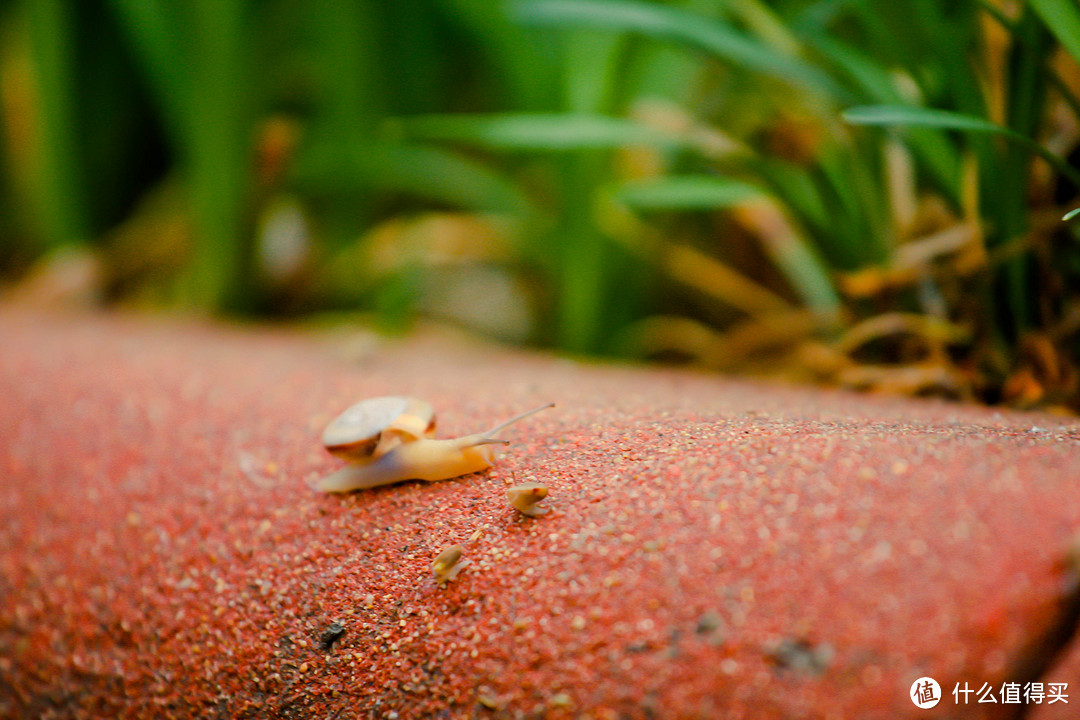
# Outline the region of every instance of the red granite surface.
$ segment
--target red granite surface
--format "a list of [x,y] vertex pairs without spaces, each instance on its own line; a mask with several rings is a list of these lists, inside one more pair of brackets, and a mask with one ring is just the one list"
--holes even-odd
[[[1077,560],[1068,554],[1080,531],[1080,425],[1075,420],[926,401],[876,398],[759,384],[688,372],[587,363],[463,342],[430,333],[392,344],[356,336],[119,317],[45,315],[7,307],[0,316],[0,717],[117,718],[814,718],[1075,717],[1080,706],[1080,654],[1074,642]],[[415,482],[342,496],[316,494],[308,483],[339,465],[317,445],[323,424],[358,398],[411,393],[435,404],[441,435],[471,432],[550,400],[559,405],[506,431],[513,443],[490,472],[438,483]],[[1068,704],[957,704],[950,691],[959,683],[1001,689],[1006,681],[1067,683]],[[504,488],[513,481],[545,481],[551,514],[524,519],[506,504]],[[434,585],[429,565],[443,547],[463,542],[472,565],[446,586]],[[908,698],[911,682],[926,674],[940,681],[946,696],[936,709],[918,710]],[[328,648],[322,640],[333,622],[345,630]]]

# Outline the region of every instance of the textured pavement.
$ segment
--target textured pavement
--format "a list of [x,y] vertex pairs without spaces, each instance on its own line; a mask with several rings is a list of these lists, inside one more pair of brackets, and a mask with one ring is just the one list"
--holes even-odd
[[[1072,637],[1080,610],[1080,422],[1070,419],[957,405],[767,385],[689,372],[589,363],[471,343],[431,331],[397,343],[346,334],[91,315],[48,315],[0,308],[0,717],[463,718],[1070,718],[1080,711],[1080,651]],[[441,436],[468,434],[547,401],[558,405],[504,431],[511,444],[491,471],[437,483],[412,482],[342,496],[318,494],[309,484],[341,465],[317,444],[323,425],[359,398],[411,394],[434,404]],[[548,485],[550,514],[527,519],[506,504],[505,487],[530,480]],[[445,546],[462,543],[470,565],[445,586],[434,583],[430,564]],[[908,689],[922,675],[937,679],[945,697],[933,710],[916,709]],[[1043,702],[1001,702],[1032,683],[1042,683]],[[999,702],[977,702],[987,687]]]

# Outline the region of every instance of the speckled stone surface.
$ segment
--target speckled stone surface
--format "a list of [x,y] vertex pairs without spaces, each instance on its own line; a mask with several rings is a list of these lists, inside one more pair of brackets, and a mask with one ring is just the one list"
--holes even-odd
[[[953,405],[764,385],[687,372],[592,364],[467,343],[430,333],[389,345],[357,337],[118,317],[44,315],[0,309],[0,476],[0,717],[465,718],[866,718],[1075,717],[1080,707],[1080,654],[1074,642],[1043,672],[1075,624],[1077,559],[1069,554],[1080,531],[1080,425],[1074,420]],[[505,431],[512,444],[491,471],[441,483],[414,482],[343,496],[317,494],[309,484],[340,465],[317,445],[324,424],[358,398],[411,393],[435,405],[441,436],[470,433],[549,400],[558,405]],[[1002,704],[1000,692],[1008,682],[1067,683],[1068,703]],[[506,503],[505,488],[516,481],[547,483],[549,515],[525,519]],[[443,547],[463,542],[470,567],[444,586],[434,584],[430,564]],[[908,690],[920,675],[937,678],[946,696],[935,709],[918,710]],[[956,703],[955,684],[995,688],[998,704]]]

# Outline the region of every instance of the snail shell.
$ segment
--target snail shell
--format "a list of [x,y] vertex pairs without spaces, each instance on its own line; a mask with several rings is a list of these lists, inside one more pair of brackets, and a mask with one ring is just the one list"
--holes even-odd
[[435,415],[430,403],[415,398],[396,396],[383,396],[364,400],[355,404],[344,411],[327,426],[322,436],[322,443],[331,454],[349,462],[360,462],[379,457],[403,442],[433,436],[435,429]]
[[548,508],[536,504],[548,496],[548,488],[544,485],[535,481],[516,485],[506,490],[509,503],[516,509],[523,514],[530,517],[537,517],[550,512]]

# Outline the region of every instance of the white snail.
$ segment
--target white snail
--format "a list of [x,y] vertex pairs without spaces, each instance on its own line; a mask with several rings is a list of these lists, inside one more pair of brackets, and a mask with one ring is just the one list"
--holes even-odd
[[433,481],[452,478],[486,469],[494,463],[494,455],[489,445],[509,443],[494,436],[506,427],[555,404],[550,403],[521,414],[485,432],[449,439],[434,439],[435,417],[430,404],[414,398],[389,396],[364,400],[350,407],[328,425],[321,439],[327,450],[349,464],[319,481],[315,488],[325,492],[346,492],[414,479]]

